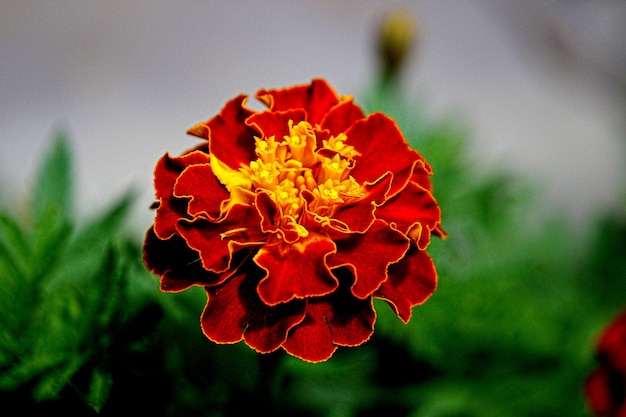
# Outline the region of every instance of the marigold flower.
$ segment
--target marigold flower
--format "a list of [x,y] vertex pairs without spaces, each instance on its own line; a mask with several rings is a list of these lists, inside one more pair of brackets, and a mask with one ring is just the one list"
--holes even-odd
[[626,417],[626,309],[604,330],[599,340],[596,351],[600,364],[588,377],[585,383],[585,388],[588,404],[595,415],[603,417]]
[[242,340],[257,352],[268,353],[279,348],[306,361],[317,362],[328,359],[339,346],[357,346],[371,338],[376,317],[372,299],[384,299],[405,323],[409,321],[412,307],[424,302],[435,290],[437,279],[433,263],[425,251],[433,235],[444,236],[440,223],[440,209],[431,192],[431,168],[419,153],[410,148],[393,120],[378,112],[367,117],[349,96],[340,97],[324,80],[314,79],[310,84],[275,90],[260,90],[255,96],[269,108],[259,112],[246,107],[247,95],[241,95],[228,102],[218,115],[189,129],[188,133],[206,141],[180,156],[164,155],[155,166],[154,181],[157,201],[155,220],[146,237],[143,257],[148,268],[161,277],[160,286],[163,291],[180,291],[196,285],[205,287],[208,302],[201,316],[202,331],[212,342],[235,343]]

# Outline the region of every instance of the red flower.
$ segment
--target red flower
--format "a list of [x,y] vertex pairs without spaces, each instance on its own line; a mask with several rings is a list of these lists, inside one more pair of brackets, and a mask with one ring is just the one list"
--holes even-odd
[[316,79],[310,84],[283,89],[259,91],[255,96],[270,109],[256,112],[246,107],[247,96],[241,95],[228,102],[217,116],[192,128],[187,132],[206,140],[200,146],[177,157],[166,154],[157,163],[154,182],[158,201],[154,225],[148,232],[143,253],[147,267],[161,278],[162,291],[180,291],[197,284],[206,288],[208,300],[200,321],[206,337],[218,343],[234,343],[242,340],[258,352],[267,353],[280,348],[297,357],[313,362],[327,360],[339,346],[358,346],[372,336],[376,314],[373,307],[374,297],[388,302],[402,321],[409,322],[412,307],[425,301],[436,288],[436,271],[426,251],[432,233],[442,237],[439,208],[431,193],[429,178],[432,170],[421,155],[410,148],[393,120],[378,112],[366,117],[350,96],[339,97],[324,80]]
[[585,387],[589,406],[595,415],[605,417],[626,417],[626,309],[604,330],[597,347],[597,354],[601,365],[591,373],[586,381]]

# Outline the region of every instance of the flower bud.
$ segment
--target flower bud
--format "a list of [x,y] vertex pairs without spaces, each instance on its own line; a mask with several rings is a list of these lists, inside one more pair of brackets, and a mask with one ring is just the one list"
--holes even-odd
[[386,14],[382,19],[379,30],[378,45],[378,52],[382,73],[382,78],[384,83],[396,80],[419,36],[419,28],[418,23],[414,16],[405,10],[399,9],[394,9]]

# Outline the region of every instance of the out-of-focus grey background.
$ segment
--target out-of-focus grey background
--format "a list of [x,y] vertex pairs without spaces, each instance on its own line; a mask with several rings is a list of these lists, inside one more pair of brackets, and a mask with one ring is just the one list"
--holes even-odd
[[79,207],[88,212],[98,209],[133,185],[141,191],[137,214],[140,227],[151,223],[152,169],[157,159],[165,152],[179,153],[198,142],[184,133],[189,126],[213,116],[229,98],[243,92],[253,94],[260,88],[272,88],[304,83],[315,77],[324,77],[342,94],[360,95],[376,74],[375,41],[379,18],[393,7],[402,7],[420,19],[421,41],[406,69],[404,84],[433,117],[456,115],[469,126],[472,153],[489,165],[504,166],[542,182],[549,195],[548,203],[560,206],[578,223],[602,209],[619,206],[624,176],[626,53],[626,2],[614,0],[526,1],[498,0],[376,1],[372,0],[156,1],[11,1],[0,1],[0,170],[1,198],[27,192],[34,170],[56,127],[62,126],[70,133],[77,163]]

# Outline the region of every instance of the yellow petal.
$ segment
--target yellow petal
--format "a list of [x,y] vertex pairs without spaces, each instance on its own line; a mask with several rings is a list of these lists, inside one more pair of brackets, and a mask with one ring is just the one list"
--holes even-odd
[[226,187],[229,192],[233,192],[235,187],[239,187],[246,190],[250,190],[252,188],[252,184],[249,175],[239,170],[235,170],[231,168],[211,154],[210,157],[210,162],[212,170],[214,174],[222,184]]

